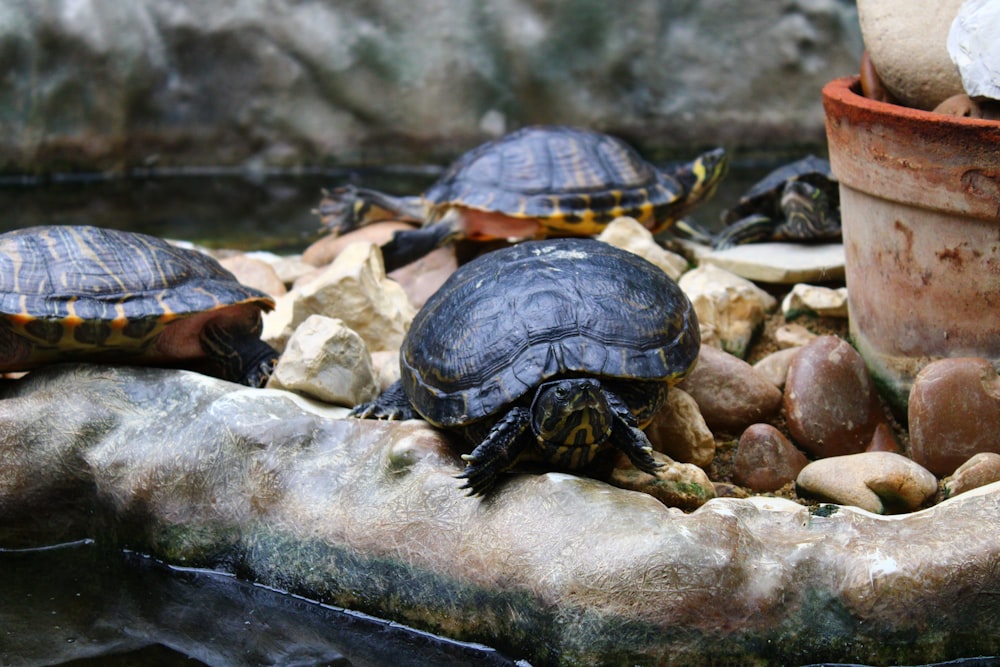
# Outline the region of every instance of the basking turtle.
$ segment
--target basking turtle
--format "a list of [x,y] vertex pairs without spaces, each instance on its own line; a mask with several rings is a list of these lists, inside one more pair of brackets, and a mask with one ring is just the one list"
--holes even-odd
[[421,417],[436,426],[460,431],[474,447],[462,476],[471,494],[486,494],[500,473],[531,459],[571,471],[587,467],[603,448],[612,447],[624,452],[636,467],[652,473],[660,466],[651,455],[651,445],[641,430],[663,404],[668,388],[685,377],[696,361],[701,340],[694,308],[679,287],[662,270],[638,256],[593,239],[566,238],[522,243],[480,256],[458,269],[418,312],[404,340],[400,355],[401,379],[374,401],[354,408],[355,417],[399,419]]
[[262,311],[273,309],[274,301],[263,293],[242,285],[213,259],[198,251],[176,247],[157,237],[87,226],[44,226],[21,229],[0,235],[0,372],[21,371],[49,363],[77,361],[192,367],[253,387],[264,384],[278,354],[259,339]]
[[719,249],[752,242],[773,241],[820,242],[841,239],[838,184],[833,176],[827,160],[812,155],[774,170],[750,188],[741,198],[737,205],[723,214],[722,221],[729,225],[713,238],[713,246]]
[[597,235],[614,217],[632,216],[655,232],[660,232],[700,202],[711,197],[729,165],[724,149],[715,149],[670,172],[658,170],[620,139],[597,132],[566,126],[530,126],[484,144],[462,155],[421,197],[395,198],[375,191],[349,187],[328,192],[316,212],[336,235],[373,221],[398,218],[424,225],[422,229],[398,232],[383,249],[389,271],[410,262],[454,239],[488,240]]

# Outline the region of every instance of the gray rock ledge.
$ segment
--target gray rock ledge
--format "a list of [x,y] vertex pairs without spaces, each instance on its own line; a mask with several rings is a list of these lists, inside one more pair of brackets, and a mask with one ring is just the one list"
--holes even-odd
[[36,371],[23,380],[0,383],[0,546],[12,548],[85,537],[146,552],[168,562],[230,571],[263,584],[460,639],[479,641],[538,665],[781,663],[821,662],[916,663],[1000,652],[1000,536],[995,528],[1000,509],[1000,483],[983,487],[916,513],[889,518],[834,505],[815,513],[788,501],[765,498],[715,499],[689,515],[662,505],[646,495],[558,473],[514,477],[486,501],[470,499],[457,490],[460,460],[434,431],[418,423],[386,424],[338,419],[287,392],[248,389],[183,371],[67,366]]

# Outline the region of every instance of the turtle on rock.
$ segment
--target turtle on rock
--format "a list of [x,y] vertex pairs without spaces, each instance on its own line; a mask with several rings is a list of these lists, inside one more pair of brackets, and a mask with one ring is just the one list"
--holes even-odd
[[273,298],[241,284],[213,258],[196,250],[178,247],[153,236],[88,226],[38,226],[0,234],[0,372],[24,371],[47,364],[69,361],[187,367],[251,386],[262,386],[266,381],[279,354],[260,339],[262,312],[273,309]]
[[382,248],[387,270],[392,270],[422,257],[433,249],[454,240],[516,240],[596,235],[617,216],[632,216],[655,233],[664,230],[698,204],[710,198],[729,167],[726,151],[716,148],[671,171],[658,170],[621,139],[605,134],[569,126],[529,126],[481,145],[462,155],[421,197],[392,197],[380,192],[348,186],[326,193],[316,212],[333,233],[338,235],[374,221],[397,219],[422,225],[420,229],[400,231]]
[[693,306],[678,286],[661,269],[634,254],[593,239],[563,238],[524,242],[482,255],[459,268],[418,312],[404,340],[400,355],[401,379],[372,402],[357,406],[352,412],[355,417],[389,419],[423,418],[435,426],[460,432],[474,449],[463,457],[468,465],[460,476],[472,495],[487,494],[503,472],[532,461],[563,470],[586,470],[602,450],[618,449],[639,469],[653,473],[660,466],[642,429],[663,405],[669,387],[682,380],[694,366],[700,347],[699,327]]
[[838,181],[833,177],[828,160],[812,156],[784,165],[773,171],[751,187],[740,199],[737,205],[723,213],[722,220],[727,226],[711,239],[713,248],[722,249],[748,243],[770,241],[817,242],[840,240],[841,236]]

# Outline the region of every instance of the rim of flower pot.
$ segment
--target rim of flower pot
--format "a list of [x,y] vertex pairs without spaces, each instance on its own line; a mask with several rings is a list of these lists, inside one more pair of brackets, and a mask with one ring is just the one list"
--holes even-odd
[[861,191],[894,201],[986,219],[1000,219],[1000,121],[948,115],[872,100],[861,95],[859,76],[848,76],[832,80],[824,86],[822,93],[826,119],[831,165],[834,174],[842,183]]

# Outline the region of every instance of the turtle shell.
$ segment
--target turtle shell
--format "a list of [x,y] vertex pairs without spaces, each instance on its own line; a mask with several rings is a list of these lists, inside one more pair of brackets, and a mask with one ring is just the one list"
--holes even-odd
[[567,238],[527,242],[483,255],[458,269],[418,312],[404,341],[401,356],[402,385],[414,407],[426,420],[440,426],[463,426],[495,414],[534,393],[540,383],[558,377],[591,377],[675,384],[687,374],[696,360],[701,339],[693,306],[677,285],[659,268],[636,255],[592,239]]
[[686,193],[684,186],[669,174],[662,172],[646,161],[629,145],[612,136],[579,128],[562,126],[530,126],[483,144],[461,156],[423,196],[438,213],[455,205],[519,218],[535,218],[548,228],[572,235],[579,227],[581,236],[599,232],[592,226],[603,225],[620,216],[631,216],[644,223],[650,220],[673,220],[673,210],[683,203]]
[[[49,226],[20,229],[0,235],[0,344],[0,370],[24,370],[45,362],[79,359],[114,358],[119,351],[148,362],[205,356],[197,337],[209,314],[224,326],[249,331],[259,330],[261,310],[270,310],[275,302],[265,294],[241,284],[214,259],[200,252],[171,245],[162,239],[141,234],[87,226]],[[172,325],[169,344],[152,344],[168,326]]]
[[830,196],[839,199],[838,184],[832,173],[829,160],[810,155],[797,161],[783,165],[772,171],[748,189],[741,197],[737,205],[723,213],[722,220],[727,225],[752,214],[760,213],[772,216],[779,215],[781,197],[785,184],[790,181],[802,180],[822,189]]

